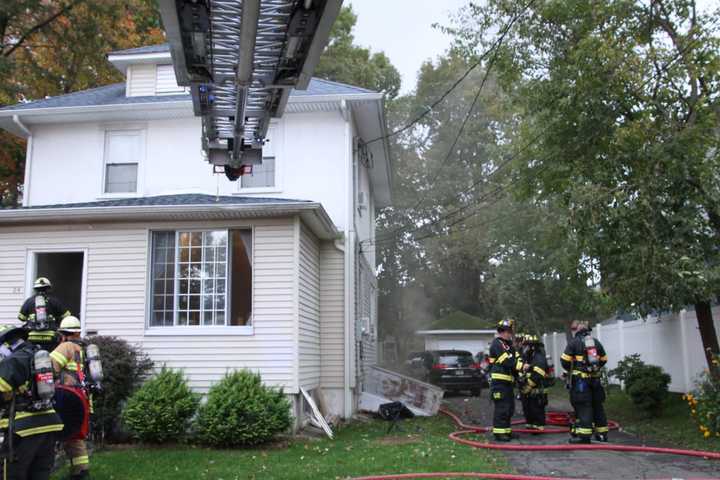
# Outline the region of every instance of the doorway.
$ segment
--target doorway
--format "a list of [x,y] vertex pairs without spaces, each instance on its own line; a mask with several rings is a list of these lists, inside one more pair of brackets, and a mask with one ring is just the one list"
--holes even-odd
[[37,277],[47,277],[52,284],[52,294],[74,315],[81,319],[84,326],[84,291],[85,251],[54,251],[52,252],[31,252],[29,256],[29,281],[30,287],[28,291],[32,292],[32,284]]

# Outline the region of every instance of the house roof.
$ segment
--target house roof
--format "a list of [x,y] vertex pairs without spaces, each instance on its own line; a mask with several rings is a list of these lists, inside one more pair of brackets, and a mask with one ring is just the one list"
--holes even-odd
[[[129,97],[125,95],[126,84],[123,82],[57,96],[35,101],[8,106],[0,108],[0,112],[12,111],[17,112],[40,109],[64,107],[78,107],[137,104],[160,104],[170,102],[186,101],[190,102],[190,94],[147,96],[137,96]],[[291,97],[305,97],[335,95],[351,95],[375,92],[361,88],[321,79],[313,78],[310,83],[308,89],[304,91],[295,90],[291,93]]]
[[205,194],[177,194],[144,197],[126,198],[89,202],[0,209],[0,228],[18,225],[37,225],[100,222],[159,221],[199,221],[271,218],[299,216],[320,239],[335,239],[340,235],[329,216],[320,203],[304,200],[233,196],[217,196]]
[[161,44],[151,45],[140,47],[121,50],[110,52],[109,56],[110,55],[132,55],[152,53],[161,53],[165,52],[169,53],[170,51],[168,43],[163,43]]

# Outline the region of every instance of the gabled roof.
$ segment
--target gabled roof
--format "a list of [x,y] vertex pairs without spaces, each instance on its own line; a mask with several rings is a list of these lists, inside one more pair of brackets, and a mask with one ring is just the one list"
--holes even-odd
[[[74,107],[135,104],[153,104],[182,101],[190,102],[190,94],[142,96],[126,97],[125,92],[126,84],[123,82],[90,89],[30,102],[0,108],[0,112],[63,107]],[[321,79],[313,78],[310,83],[308,89],[304,91],[293,90],[290,97],[310,97],[314,96],[370,94],[375,93],[369,90],[340,83]]]

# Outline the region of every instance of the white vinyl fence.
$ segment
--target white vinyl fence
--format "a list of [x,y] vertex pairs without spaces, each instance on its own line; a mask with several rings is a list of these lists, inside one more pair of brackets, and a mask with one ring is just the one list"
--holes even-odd
[[[669,391],[678,392],[687,392],[693,389],[697,378],[707,366],[695,314],[693,310],[683,310],[676,314],[669,314],[658,317],[648,317],[643,320],[625,321],[619,320],[614,323],[592,326],[593,336],[600,340],[605,348],[608,356],[607,370],[615,368],[618,362],[626,356],[637,353],[645,363],[661,366],[672,378]],[[567,342],[565,332],[555,332],[543,335],[547,355],[553,359],[556,375],[560,376],[562,372],[560,357],[564,350]],[[716,331],[720,333],[720,307],[714,307],[713,314]]]

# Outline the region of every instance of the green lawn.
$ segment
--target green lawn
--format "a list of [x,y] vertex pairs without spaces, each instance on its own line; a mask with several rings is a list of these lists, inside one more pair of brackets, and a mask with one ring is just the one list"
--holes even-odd
[[[388,424],[384,422],[355,423],[340,430],[335,440],[294,440],[284,444],[255,449],[239,450],[215,450],[189,446],[112,448],[95,454],[91,459],[91,471],[93,480],[159,480],[194,479],[223,480],[258,479],[343,479],[355,476],[389,473],[447,471],[508,472],[509,466],[501,454],[475,449],[452,442],[446,436],[456,429],[446,417],[412,419],[402,422],[403,431],[389,436],[385,434]],[[53,480],[65,479],[63,471],[53,476]]]
[[[697,425],[691,415],[687,403],[681,399],[682,394],[670,393],[662,414],[659,418],[646,418],[633,404],[630,398],[615,385],[609,389],[605,406],[608,417],[619,422],[624,430],[637,436],[645,441],[654,441],[675,447],[712,451],[720,451],[720,438],[716,437],[704,439],[698,429]],[[559,382],[550,392],[551,398],[567,398],[567,394],[563,384]]]

